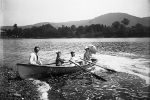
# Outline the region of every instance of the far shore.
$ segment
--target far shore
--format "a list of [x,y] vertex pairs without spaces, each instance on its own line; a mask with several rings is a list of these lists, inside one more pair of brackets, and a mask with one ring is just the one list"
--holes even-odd
[[[68,39],[68,40],[72,39],[71,40],[72,43],[73,41],[76,42],[76,40],[80,40],[78,39],[83,40],[78,42],[85,42],[83,41],[88,42],[150,42],[150,37],[139,37],[141,38],[137,37],[130,37],[130,38],[1,38],[1,40],[17,40],[32,39],[42,39],[40,40],[44,39],[48,39],[52,40],[52,42],[68,42],[66,41],[64,41]],[[59,39],[59,41],[57,40]],[[68,43],[69,42],[70,42],[69,40]]]

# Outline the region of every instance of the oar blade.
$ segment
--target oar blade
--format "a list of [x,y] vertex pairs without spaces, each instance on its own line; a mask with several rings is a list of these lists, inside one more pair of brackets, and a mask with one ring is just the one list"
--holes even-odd
[[96,79],[106,82],[106,81],[108,81],[103,78],[95,74],[91,73]]
[[115,73],[118,72],[112,69],[104,68],[107,70],[111,72]]

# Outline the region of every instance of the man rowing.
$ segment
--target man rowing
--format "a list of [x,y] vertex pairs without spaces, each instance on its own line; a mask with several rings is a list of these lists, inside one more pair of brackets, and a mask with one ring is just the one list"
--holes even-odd
[[[79,64],[77,65],[83,65],[83,62],[77,58],[75,56],[75,52],[73,51],[69,52],[71,53],[71,55],[70,62],[71,60],[70,64],[71,66],[75,66],[75,65],[74,63]],[[72,62],[73,62],[75,62],[73,63]]]

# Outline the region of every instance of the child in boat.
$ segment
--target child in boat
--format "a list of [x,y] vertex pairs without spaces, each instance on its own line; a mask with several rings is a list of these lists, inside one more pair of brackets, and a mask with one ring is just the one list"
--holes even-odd
[[55,53],[57,54],[56,61],[56,66],[61,66],[64,62],[65,60],[61,58],[61,52],[59,51]]
[[29,63],[31,64],[38,65],[42,65],[42,62],[39,60],[38,53],[40,49],[41,48],[37,46],[34,48],[34,52],[30,54]]
[[75,57],[75,52],[72,51],[71,53],[70,51],[71,55],[70,61],[75,62],[73,63],[71,63],[71,66],[75,66],[75,64],[74,63],[79,64],[77,65],[82,65],[82,61]]

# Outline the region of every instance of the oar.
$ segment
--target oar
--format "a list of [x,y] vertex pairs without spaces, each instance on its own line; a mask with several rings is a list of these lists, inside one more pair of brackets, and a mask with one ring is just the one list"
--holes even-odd
[[[49,65],[56,64],[56,62],[52,62],[54,63],[45,64],[45,65]],[[65,62],[63,63],[70,63],[67,61]]]
[[96,79],[101,80],[107,82],[105,81],[108,81],[103,78],[97,75],[96,74],[89,71],[79,65],[74,62],[70,60],[69,59],[70,62],[75,64],[75,65],[79,67],[84,71],[88,72],[96,78]]
[[91,64],[95,64],[97,66],[107,70],[108,71],[115,73],[118,72],[112,69],[106,68],[96,64],[86,60],[82,59],[80,60],[83,60]]
[[53,63],[46,64],[44,65],[49,65],[56,64],[54,61]]

